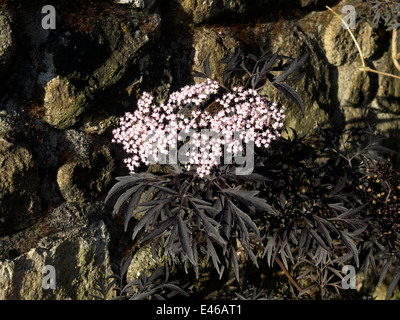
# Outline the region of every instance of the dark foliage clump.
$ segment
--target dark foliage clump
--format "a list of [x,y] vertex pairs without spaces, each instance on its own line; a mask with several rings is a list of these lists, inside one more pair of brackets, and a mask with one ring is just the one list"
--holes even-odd
[[358,8],[357,13],[360,19],[368,21],[373,28],[378,28],[381,24],[385,27],[387,31],[399,29],[400,25],[399,21],[400,15],[400,3],[396,0],[376,1],[369,0],[365,1],[356,1],[354,5],[363,4],[365,5]]
[[[398,280],[399,272],[398,202],[398,176],[387,167],[373,166],[381,159],[376,150],[389,151],[378,146],[379,141],[371,134],[357,130],[348,130],[342,133],[320,130],[317,134],[301,138],[297,137],[276,141],[270,150],[256,154],[256,170],[248,176],[237,176],[227,167],[222,167],[210,177],[201,179],[193,172],[181,172],[177,166],[170,167],[170,173],[160,174],[146,172],[118,178],[119,182],[112,188],[107,199],[119,194],[114,207],[114,215],[125,214],[125,229],[129,229],[129,222],[135,220],[132,226],[133,238],[140,243],[151,242],[155,258],[160,249],[170,267],[184,264],[186,271],[191,265],[198,276],[201,256],[210,261],[220,276],[227,270],[232,270],[239,282],[240,256],[246,255],[256,265],[264,262],[272,268],[276,262],[287,272],[291,269],[290,284],[292,295],[284,294],[290,298],[301,296],[306,297],[337,298],[343,290],[341,284],[343,265],[349,264],[367,273],[371,266],[375,273],[380,275],[379,284],[391,271],[394,275],[388,290],[388,298],[392,295]],[[386,190],[387,200],[382,199],[382,190]]]
[[106,300],[111,290],[115,291],[112,300],[142,300],[151,296],[153,299],[160,300],[170,299],[179,294],[184,296],[188,296],[188,293],[180,287],[176,285],[176,281],[169,281],[169,270],[166,264],[162,267],[158,267],[149,275],[145,273],[143,276],[126,284],[126,274],[132,257],[121,260],[120,264],[116,266],[119,270],[119,274],[114,274],[106,278],[105,282],[98,281],[98,287],[94,288],[99,294],[92,294],[93,297],[100,300]]
[[[135,249],[145,244],[151,244],[153,256],[163,268],[163,274],[174,273],[174,286],[165,286],[165,280],[160,280],[161,271],[155,271],[155,275],[136,280],[125,288],[139,286],[139,293],[126,292],[124,298],[161,298],[159,291],[170,289],[175,293],[190,293],[206,265],[215,270],[221,280],[224,275],[235,278],[239,286],[235,297],[242,299],[259,299],[280,297],[286,299],[345,298],[354,296],[342,288],[343,266],[350,265],[368,275],[370,267],[379,278],[378,283],[392,275],[386,298],[391,297],[400,278],[399,241],[398,175],[388,167],[382,167],[385,154],[392,151],[381,146],[382,140],[367,130],[357,129],[337,130],[320,129],[314,134],[300,138],[293,130],[291,138],[281,138],[273,142],[267,150],[255,150],[253,173],[246,175],[237,175],[231,165],[221,165],[208,176],[200,177],[195,170],[184,170],[178,165],[163,165],[160,171],[148,171],[117,178],[117,182],[107,195],[106,202],[114,200],[113,216],[124,216],[125,231],[131,231]],[[297,60],[278,55],[262,53],[261,57],[242,55],[240,51],[225,58],[224,86],[234,72],[245,72],[247,76],[245,86],[255,89],[261,88],[269,82],[295,100],[303,112],[303,105],[297,94],[284,81],[300,79],[306,56]],[[279,267],[289,281],[283,286],[270,286],[260,283],[244,285],[242,273],[247,271],[243,260],[250,261],[256,267],[267,266],[259,269],[261,275]],[[203,72],[195,75],[210,78],[208,58]],[[370,298],[371,292],[367,290],[356,297]],[[183,284],[182,279],[192,279],[193,285]],[[253,71],[249,71],[248,61],[253,61]],[[193,273],[195,277],[186,277],[182,272]],[[281,75],[270,75],[274,71],[281,71]],[[119,296],[124,291],[120,285]],[[111,289],[103,285],[102,289]]]
[[[235,53],[230,52],[225,58],[220,61],[221,64],[225,64],[222,81],[222,87],[227,88],[229,81],[234,75],[246,80],[241,84],[245,89],[250,88],[258,91],[271,84],[284,95],[285,98],[293,100],[300,109],[304,117],[304,107],[302,99],[299,95],[288,83],[294,82],[299,80],[304,77],[304,72],[302,68],[308,57],[308,53],[298,59],[279,54],[279,50],[275,53],[269,53],[261,49],[261,53],[258,57],[253,54],[245,54],[239,48]],[[195,72],[194,76],[204,78],[212,78],[209,63],[209,55],[204,66],[204,72]]]

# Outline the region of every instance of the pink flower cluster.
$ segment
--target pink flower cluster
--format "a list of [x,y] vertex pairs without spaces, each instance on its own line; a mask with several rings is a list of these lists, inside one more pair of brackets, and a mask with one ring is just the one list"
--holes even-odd
[[185,166],[189,170],[193,165],[201,177],[210,174],[213,167],[219,165],[224,151],[234,154],[241,153],[243,149],[243,143],[253,143],[258,147],[269,147],[271,142],[281,136],[279,130],[283,127],[284,107],[278,109],[276,103],[272,103],[259,95],[255,90],[238,87],[216,99],[216,113],[212,114],[204,108],[211,96],[218,93],[220,87],[218,83],[210,79],[203,83],[184,87],[179,91],[172,93],[167,102],[157,105],[150,93],[144,93],[137,103],[137,110],[133,113],[126,113],[120,120],[120,127],[113,131],[113,142],[122,144],[129,157],[124,160],[130,171],[134,172],[141,162],[147,165],[154,162],[163,161],[167,155],[171,155],[171,150],[177,148],[178,142],[185,144],[190,137],[190,147],[183,152],[187,159]]

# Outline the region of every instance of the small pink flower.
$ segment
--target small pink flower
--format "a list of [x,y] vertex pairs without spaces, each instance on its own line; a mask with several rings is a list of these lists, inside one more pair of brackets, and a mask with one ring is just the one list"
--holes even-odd
[[[167,154],[168,145],[173,142],[169,136],[174,130],[183,131],[187,134],[195,131],[191,138],[191,143],[198,148],[200,148],[200,152],[186,153],[189,159],[188,169],[192,165],[196,165],[198,174],[202,176],[210,174],[213,167],[217,166],[223,154],[222,150],[226,144],[228,152],[237,152],[243,150],[243,146],[232,138],[235,132],[240,132],[240,137],[246,144],[253,139],[257,147],[269,147],[271,142],[280,136],[279,129],[283,128],[284,108],[278,109],[276,102],[270,102],[251,89],[246,90],[241,87],[237,87],[214,101],[220,106],[218,113],[212,115],[208,112],[200,109],[191,111],[189,115],[179,112],[191,105],[199,107],[209,99],[210,95],[218,93],[220,88],[217,82],[208,79],[206,82],[184,87],[180,90],[171,94],[166,104],[153,105],[154,97],[145,91],[137,104],[137,109],[133,114],[128,112],[120,120],[120,127],[113,130],[112,142],[122,144],[129,157],[124,160],[131,172],[142,163],[148,165],[150,156],[157,160],[157,154],[152,145],[158,145],[158,150],[163,154]],[[213,138],[205,142],[200,133],[202,129],[208,129],[215,133],[220,134],[219,138]],[[183,140],[178,134],[178,142]]]

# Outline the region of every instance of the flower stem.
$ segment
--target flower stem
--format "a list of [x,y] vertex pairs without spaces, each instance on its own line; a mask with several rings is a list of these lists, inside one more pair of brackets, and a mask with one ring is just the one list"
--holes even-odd
[[299,292],[300,294],[303,291],[301,287],[300,286],[290,274],[288,270],[286,268],[282,262],[277,255],[275,258],[275,260],[278,264],[291,283],[294,285]]

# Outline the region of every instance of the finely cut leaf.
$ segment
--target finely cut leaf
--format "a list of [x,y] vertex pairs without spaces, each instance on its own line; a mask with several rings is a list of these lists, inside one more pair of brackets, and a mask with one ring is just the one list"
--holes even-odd
[[212,221],[216,223],[213,219],[207,216],[203,213],[200,211],[197,212],[197,213],[200,217],[204,226],[205,230],[206,230],[207,234],[215,240],[222,246],[226,245],[226,241],[222,238],[218,230],[212,225]]
[[162,186],[158,184],[152,184],[152,186],[160,190],[169,194],[176,195],[180,194],[176,191],[164,186]]
[[107,203],[110,198],[115,194],[137,183],[152,179],[153,178],[157,177],[150,173],[136,173],[138,174],[134,174],[127,176],[118,177],[116,178],[119,182],[114,185],[108,193],[107,197],[106,195],[105,203]]
[[238,282],[240,281],[239,276],[239,266],[238,259],[236,251],[232,248],[231,249],[231,255],[230,255],[236,279]]
[[292,87],[285,83],[278,82],[274,82],[273,84],[276,88],[282,92],[286,99],[290,99],[294,101],[299,108],[301,112],[304,118],[305,112],[304,106],[302,98],[299,95]]
[[248,191],[240,190],[237,188],[232,188],[228,189],[224,189],[223,192],[229,194],[233,196],[248,206],[250,206],[260,210],[266,211],[271,214],[276,216],[278,215],[276,211],[268,204],[267,204],[266,200],[255,196],[259,192],[257,191]]
[[309,229],[310,232],[312,237],[314,238],[319,245],[329,252],[330,251],[329,248],[317,233],[315,230],[311,229]]
[[398,266],[395,271],[393,276],[392,280],[387,289],[386,297],[385,298],[386,300],[390,298],[392,295],[396,286],[400,279],[400,266]]
[[232,211],[227,208],[225,208],[222,213],[222,230],[226,240],[229,240],[231,236],[232,224]]
[[135,239],[137,234],[145,225],[149,223],[152,218],[154,218],[153,215],[158,215],[160,211],[164,204],[161,204],[159,205],[149,209],[145,214],[139,221],[137,225],[135,227],[133,232],[132,239],[133,240]]
[[177,219],[177,221],[179,237],[182,247],[183,250],[190,262],[194,265],[196,265],[196,261],[195,261],[191,243],[190,232],[188,228],[184,222],[181,216],[178,215],[176,219]]
[[163,287],[167,288],[173,291],[175,291],[183,295],[188,297],[189,295],[188,293],[179,287],[175,285],[170,283],[165,283]]
[[150,233],[145,237],[141,240],[142,243],[154,238],[160,235],[161,234],[170,227],[175,220],[175,217],[172,217],[168,219],[159,224],[155,227],[151,233]]
[[125,214],[124,229],[126,232],[130,219],[132,218],[134,211],[136,208],[140,200],[141,195],[144,191],[145,190],[145,186],[141,186],[132,197],[130,201],[127,209]]
[[208,258],[209,257],[211,257],[213,264],[219,275],[221,275],[222,271],[220,269],[219,265],[220,261],[218,257],[217,253],[209,237],[206,237],[207,251]]
[[125,202],[126,200],[132,196],[132,194],[136,192],[141,186],[140,184],[131,188],[126,191],[119,197],[114,206],[113,213],[113,215],[116,215],[119,211],[121,207]]
[[240,216],[240,217],[256,234],[259,239],[260,237],[260,233],[257,226],[250,217],[236,206],[233,204],[232,203],[232,207],[235,213]]
[[392,259],[389,259],[384,265],[381,271],[380,277],[379,278],[377,286],[379,287],[384,279],[389,269],[391,268],[392,264]]
[[351,209],[349,209],[338,216],[333,218],[328,219],[330,220],[342,220],[350,217],[356,214],[364,209],[368,204],[369,203],[366,203],[358,207]]
[[340,231],[341,237],[344,243],[349,251],[353,256],[356,262],[357,267],[359,267],[359,260],[358,251],[356,246],[353,241],[346,233]]

